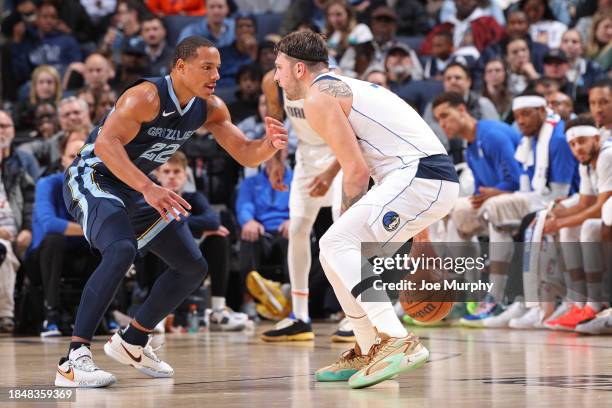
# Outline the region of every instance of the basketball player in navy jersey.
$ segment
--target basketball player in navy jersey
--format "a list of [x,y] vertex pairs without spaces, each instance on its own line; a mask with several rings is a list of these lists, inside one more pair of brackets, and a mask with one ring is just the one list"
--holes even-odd
[[266,118],[266,138],[251,142],[232,124],[227,107],[213,92],[219,76],[220,54],[211,42],[201,37],[188,37],[177,45],[172,71],[167,77],[140,79],[120,96],[115,106],[99,126],[93,130],[82,150],[66,173],[64,187],[65,202],[70,212],[80,224],[90,244],[102,253],[102,260],[84,288],[67,357],[61,359],[56,372],[55,385],[67,387],[102,387],[115,383],[116,377],[94,365],[89,342],[139,248],[150,250],[166,262],[168,269],[157,279],[147,299],[127,328],[113,336],[104,346],[105,353],[118,362],[131,365],[150,377],[169,377],[173,375],[172,367],[158,358],[149,344],[149,335],[155,326],[201,284],[207,272],[207,266],[185,223],[171,221],[188,216],[189,204],[177,194],[154,183],[147,175],[169,159],[192,134],[201,129],[209,130],[216,139],[237,161],[246,166],[255,167],[286,146],[287,134],[281,123],[271,118]]

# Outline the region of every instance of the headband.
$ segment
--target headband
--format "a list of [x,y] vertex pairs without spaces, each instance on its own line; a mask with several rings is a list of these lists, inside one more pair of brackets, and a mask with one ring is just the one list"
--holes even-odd
[[534,95],[532,96],[519,96],[514,98],[512,106],[513,111],[518,109],[531,108],[546,107],[547,105],[546,101],[543,97]]
[[567,143],[574,139],[578,137],[590,137],[599,135],[599,130],[592,126],[587,126],[581,125],[583,126],[575,126],[566,131],[566,137]]

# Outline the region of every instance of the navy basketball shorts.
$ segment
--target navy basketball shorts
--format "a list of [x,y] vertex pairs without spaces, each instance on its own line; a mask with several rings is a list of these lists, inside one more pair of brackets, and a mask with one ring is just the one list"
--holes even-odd
[[66,170],[63,190],[64,200],[69,212],[81,226],[90,245],[102,252],[112,243],[124,239],[137,240],[139,250],[147,246],[169,223],[161,218],[158,212],[144,201],[142,194],[130,188],[119,181],[95,170],[77,158],[74,164]]

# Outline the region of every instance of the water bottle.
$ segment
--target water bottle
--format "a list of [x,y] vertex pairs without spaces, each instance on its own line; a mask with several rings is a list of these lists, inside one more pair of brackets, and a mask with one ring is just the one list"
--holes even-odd
[[199,330],[199,318],[198,314],[197,305],[192,303],[189,307],[189,311],[187,320],[188,322],[188,332],[191,333],[197,333]]

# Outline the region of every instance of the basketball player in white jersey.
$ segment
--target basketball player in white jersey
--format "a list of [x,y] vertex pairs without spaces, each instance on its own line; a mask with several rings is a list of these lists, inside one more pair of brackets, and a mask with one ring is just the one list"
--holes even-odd
[[[424,364],[430,354],[414,335],[408,333],[396,315],[390,302],[364,302],[360,295],[368,282],[361,280],[361,243],[376,242],[382,252],[389,243],[405,243],[422,230],[448,214],[458,197],[459,191],[458,177],[444,147],[423,119],[399,97],[382,87],[328,72],[327,47],[321,36],[310,32],[294,32],[284,37],[277,45],[276,71],[275,78],[290,100],[304,99],[304,111],[307,122],[330,146],[343,170],[341,215],[320,240],[320,259],[325,272],[346,315],[351,322],[358,344],[335,363],[316,372],[317,381],[347,381],[352,388],[367,387]],[[368,182],[371,175],[376,185],[368,192]]]
[[[310,126],[305,118],[303,107],[304,99],[290,100],[274,80],[274,71],[270,71],[264,78],[262,84],[268,107],[268,114],[278,120],[283,120],[283,110],[297,136],[298,142],[296,153],[296,162],[291,185],[289,206],[291,219],[289,234],[288,263],[290,278],[292,302],[292,316],[280,322],[275,329],[262,333],[263,341],[295,341],[312,340],[314,336],[310,322],[308,309],[309,291],[308,283],[311,264],[310,236],[313,225],[321,208],[331,206],[334,220],[339,214],[341,195],[341,181],[340,166],[328,145]],[[354,342],[355,338],[346,318],[332,337],[332,341],[345,342]],[[284,163],[278,159],[277,169],[270,172],[272,185],[276,190],[286,191],[287,187],[282,184]]]

